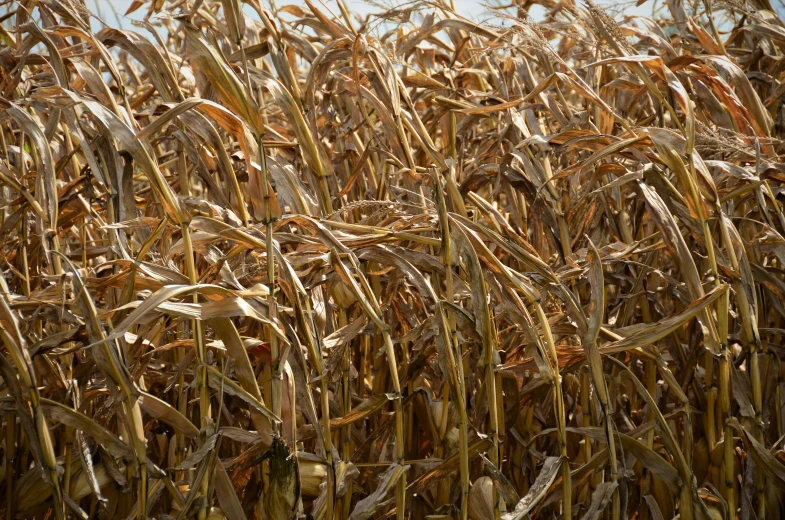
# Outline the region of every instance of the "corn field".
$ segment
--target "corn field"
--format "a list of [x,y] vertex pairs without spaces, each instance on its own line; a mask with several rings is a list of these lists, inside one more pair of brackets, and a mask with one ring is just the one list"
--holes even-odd
[[84,0],[5,0],[0,5],[0,511],[3,519],[413,519],[757,520],[785,518],[785,345],[785,141],[785,25],[769,0],[640,1],[651,17],[631,16],[630,5],[605,8],[587,0],[514,0],[482,24],[445,0],[369,6],[370,15],[353,14],[343,2],[279,5],[252,0],[134,0],[129,9],[141,22],[109,23],[111,3],[93,13]]

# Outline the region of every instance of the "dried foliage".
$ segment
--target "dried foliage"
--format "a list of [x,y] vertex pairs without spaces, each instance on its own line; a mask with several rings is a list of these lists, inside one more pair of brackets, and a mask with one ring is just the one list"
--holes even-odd
[[0,506],[3,518],[396,519],[586,518],[692,519],[779,518],[785,514],[783,321],[785,317],[785,163],[780,162],[785,128],[785,26],[766,0],[685,3],[672,0],[651,19],[614,17],[593,3],[541,2],[547,11],[540,24],[528,19],[529,1],[498,9],[497,26],[469,21],[447,3],[416,2],[361,18],[305,0],[306,6],[263,7],[255,0],[134,0],[130,11],[147,12],[146,21],[122,30],[108,26],[80,0],[3,2],[0,60],[0,249],[1,431]]

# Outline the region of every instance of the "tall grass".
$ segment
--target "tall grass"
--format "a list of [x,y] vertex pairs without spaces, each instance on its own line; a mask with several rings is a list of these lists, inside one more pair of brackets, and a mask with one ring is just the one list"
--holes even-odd
[[[147,15],[130,30],[110,27],[81,1],[30,0],[0,6],[0,344],[0,514],[3,518],[406,519],[521,520],[525,518],[772,519],[785,515],[783,324],[785,317],[784,162],[785,26],[767,0],[671,1],[648,18],[614,16],[592,2],[522,2],[497,9],[496,25],[469,20],[445,1],[411,3],[358,18],[341,0],[333,10],[318,2],[264,7],[255,0],[135,0],[130,9]],[[526,15],[538,3],[547,10],[538,24]]]

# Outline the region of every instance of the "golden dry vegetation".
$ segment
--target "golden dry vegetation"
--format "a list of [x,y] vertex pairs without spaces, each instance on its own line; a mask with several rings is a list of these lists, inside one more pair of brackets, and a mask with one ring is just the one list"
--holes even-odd
[[[612,16],[592,2],[540,0],[502,6],[491,24],[469,20],[446,1],[419,1],[360,18],[337,4],[262,5],[256,0],[135,0],[130,8],[146,21],[109,26],[81,0],[22,0],[0,4],[0,377],[0,508],[3,518],[314,519],[643,519],[776,519],[785,515],[783,320],[785,316],[785,145],[785,26],[768,0],[672,1],[648,18]],[[526,14],[533,6],[546,12],[536,24]]]

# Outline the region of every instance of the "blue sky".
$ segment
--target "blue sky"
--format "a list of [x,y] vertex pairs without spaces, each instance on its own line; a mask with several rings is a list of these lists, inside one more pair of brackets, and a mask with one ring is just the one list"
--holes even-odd
[[[121,19],[131,4],[133,0],[87,0],[95,12],[100,10],[106,22],[112,25],[117,24],[112,9],[120,15],[122,26],[130,26],[127,20]],[[478,1],[472,0],[453,0],[456,11],[466,17],[476,21],[490,20],[494,17],[483,4],[491,3],[485,0]],[[624,13],[645,16],[650,16],[652,0],[639,7],[635,7],[631,1],[626,1],[622,3],[612,0],[599,0],[598,3],[611,7],[624,5]],[[361,0],[345,0],[349,9],[362,15],[374,12],[379,12],[379,9]],[[335,0],[314,0],[317,6],[322,1],[336,13],[339,13]],[[305,6],[304,2],[300,0],[277,0],[277,6],[291,4]],[[146,12],[145,6],[132,15],[132,19],[140,19]],[[392,0],[376,0],[383,4],[389,4]],[[533,10],[532,16],[536,18],[539,11]],[[262,0],[262,4],[267,4],[267,0]],[[504,5],[511,2],[503,1]],[[101,9],[96,9],[99,4]],[[393,0],[392,3],[400,3]]]
[[[483,14],[486,10],[481,4],[486,2],[478,2],[470,0],[453,0],[457,10],[465,15],[474,17]],[[110,12],[110,5],[120,14],[124,13],[132,3],[132,0],[88,0],[93,4],[100,3],[105,16]],[[350,10],[355,10],[361,14],[378,11],[378,9],[361,0],[346,0],[346,3]],[[305,6],[305,3],[301,0],[276,0],[279,7],[284,5],[291,4]],[[337,13],[339,12],[335,0],[322,0]],[[262,0],[263,5],[269,5],[266,0]],[[389,1],[382,0],[380,3],[388,3]],[[319,0],[316,0],[316,5],[319,5]],[[140,11],[144,11],[143,7]]]

